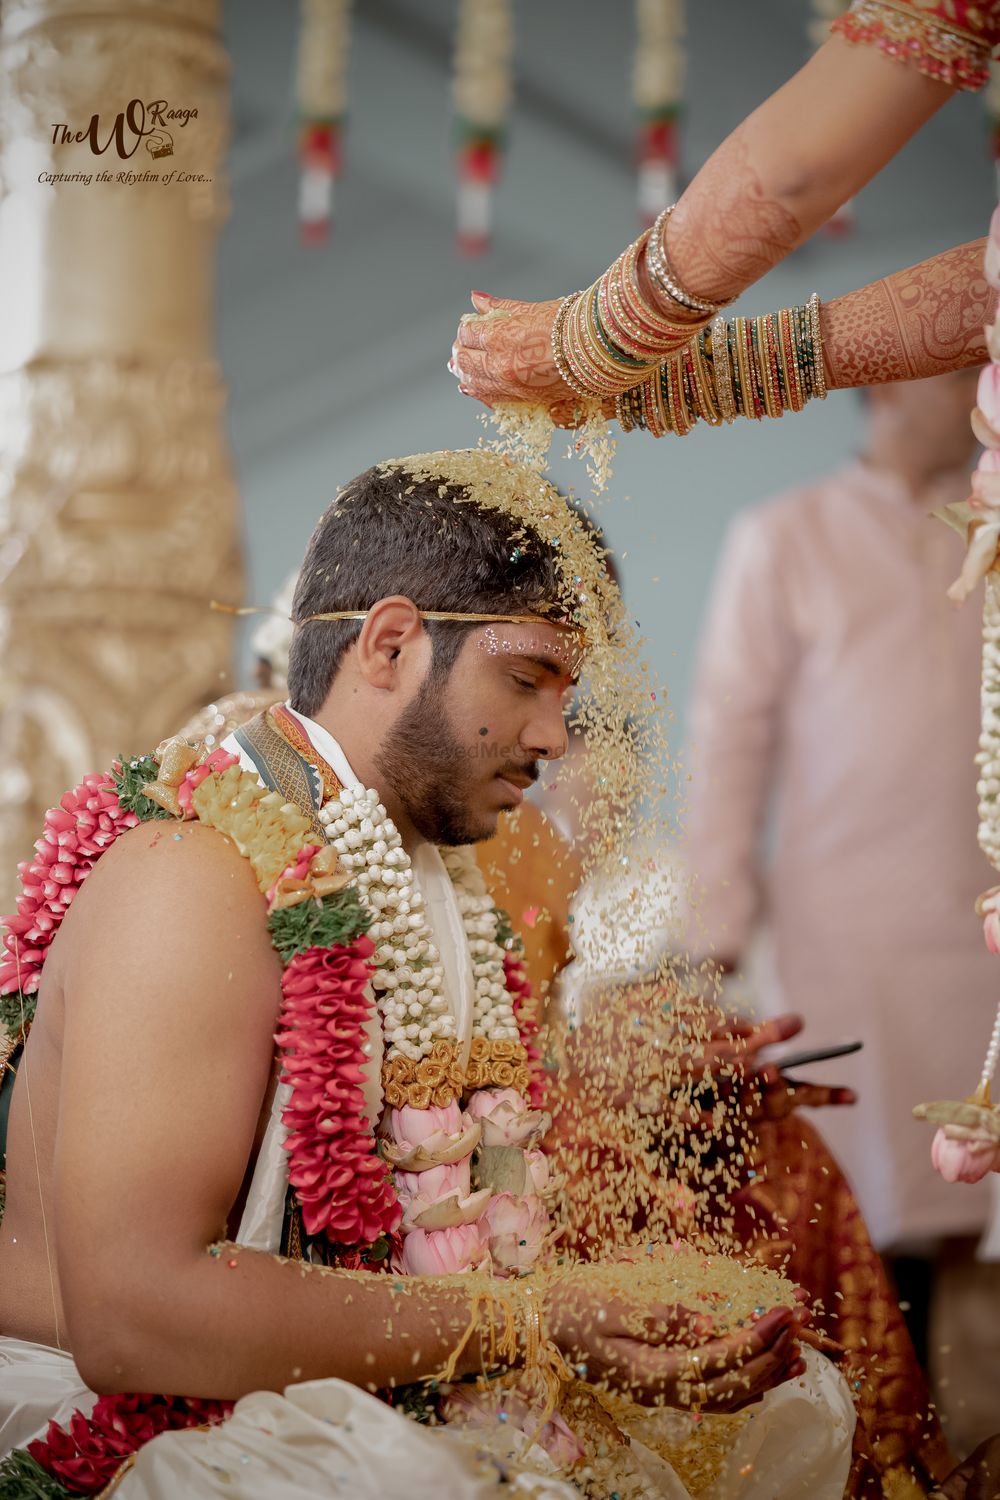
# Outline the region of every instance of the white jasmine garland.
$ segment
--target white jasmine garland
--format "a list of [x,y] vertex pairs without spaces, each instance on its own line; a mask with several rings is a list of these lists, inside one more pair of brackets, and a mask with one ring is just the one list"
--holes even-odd
[[[352,874],[359,898],[373,918],[368,934],[375,944],[373,984],[383,1025],[387,1056],[401,1055],[416,1061],[428,1055],[436,1041],[455,1038],[455,1022],[444,995],[444,971],[423,907],[423,897],[415,887],[410,860],[395,827],[374,790],[345,789],[323,807],[319,817],[344,869]],[[472,1034],[492,1039],[519,1038],[512,1002],[504,982],[504,949],[497,939],[498,918],[470,848],[442,851],[446,868],[454,884],[471,953],[476,988]]]
[[979,803],[979,845],[994,868],[1000,869],[1000,596],[995,577],[990,574],[987,578],[983,610],[983,639],[981,705],[981,731],[977,761],[981,768],[977,788]]

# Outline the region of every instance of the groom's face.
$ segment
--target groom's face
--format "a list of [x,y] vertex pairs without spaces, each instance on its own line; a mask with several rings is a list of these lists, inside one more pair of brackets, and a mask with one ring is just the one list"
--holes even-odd
[[539,773],[539,761],[562,757],[566,748],[565,713],[581,655],[579,642],[574,635],[547,624],[495,624],[470,632],[449,672],[443,674],[432,667],[417,693],[400,715],[380,749],[380,767],[419,833],[436,843],[454,845],[478,841],[494,834],[500,812],[515,808]]

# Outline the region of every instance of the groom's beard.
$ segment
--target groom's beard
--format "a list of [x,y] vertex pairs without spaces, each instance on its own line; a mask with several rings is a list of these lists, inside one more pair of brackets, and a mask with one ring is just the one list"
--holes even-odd
[[496,830],[481,818],[477,820],[471,805],[477,784],[464,748],[451,728],[444,701],[443,680],[432,669],[409,706],[402,714],[375,757],[375,766],[403,807],[420,836],[438,845],[455,846],[475,842],[491,835]]

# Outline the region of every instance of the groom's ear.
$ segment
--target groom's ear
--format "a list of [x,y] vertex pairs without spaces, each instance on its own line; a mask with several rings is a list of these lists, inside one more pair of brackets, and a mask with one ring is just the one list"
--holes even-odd
[[423,677],[431,645],[414,602],[403,596],[392,596],[377,602],[368,612],[357,642],[357,666],[367,683],[373,687],[388,691],[395,691]]

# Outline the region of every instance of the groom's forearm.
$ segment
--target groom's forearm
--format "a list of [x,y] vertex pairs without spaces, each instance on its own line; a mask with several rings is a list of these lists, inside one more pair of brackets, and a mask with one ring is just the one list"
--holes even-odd
[[[177,1271],[148,1258],[146,1275],[112,1297],[109,1289],[69,1322],[73,1353],[83,1379],[96,1391],[144,1390],[232,1400],[257,1389],[281,1390],[292,1382],[329,1377],[341,1378],[371,1392],[438,1375],[475,1320],[474,1296],[478,1278],[435,1279],[324,1269],[224,1244]],[[490,1326],[482,1315],[457,1364],[456,1377],[484,1369],[480,1330]]]

